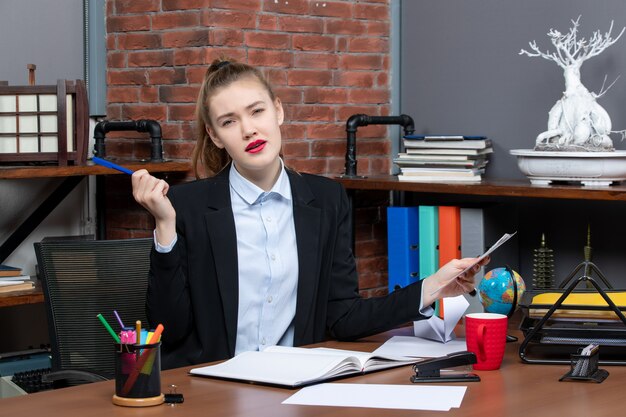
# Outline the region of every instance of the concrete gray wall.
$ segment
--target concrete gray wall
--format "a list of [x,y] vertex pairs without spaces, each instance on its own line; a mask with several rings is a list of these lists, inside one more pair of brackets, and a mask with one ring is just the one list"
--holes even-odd
[[[561,96],[564,89],[563,71],[553,62],[519,55],[520,48],[528,49],[528,41],[536,40],[542,51],[553,49],[547,34],[551,27],[565,33],[572,26],[570,21],[581,15],[579,36],[587,38],[596,30],[607,31],[613,19],[615,36],[626,24],[626,3],[622,0],[589,1],[585,0],[461,0],[415,1],[402,1],[401,42],[401,111],[415,118],[417,134],[483,134],[493,139],[495,152],[486,171],[485,178],[525,178],[517,168],[516,161],[509,153],[509,149],[532,148],[537,135],[546,129],[549,110]],[[598,103],[604,107],[612,118],[614,131],[626,128],[626,33],[618,42],[599,55],[585,62],[581,69],[583,83],[590,91],[599,92],[606,74],[608,86],[618,75],[623,75]],[[612,136],[617,149],[626,149],[626,142],[622,142],[617,134]]]
[[37,84],[56,84],[56,79],[84,79],[83,0],[1,0],[0,8],[0,80],[9,81],[9,85],[28,85],[27,63],[37,65],[36,78]]

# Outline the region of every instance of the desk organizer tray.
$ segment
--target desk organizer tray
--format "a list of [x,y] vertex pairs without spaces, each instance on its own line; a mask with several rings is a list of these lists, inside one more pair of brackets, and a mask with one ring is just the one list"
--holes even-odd
[[[525,336],[519,350],[520,357],[525,363],[564,364],[570,363],[570,355],[575,354],[580,347],[592,343],[600,344],[602,356],[598,364],[607,365],[626,365],[626,318],[623,314],[626,310],[626,290],[602,289],[592,278],[584,276],[576,280],[566,289],[561,288],[541,291],[526,291],[519,304],[523,315],[520,328]],[[573,291],[575,287],[582,281],[592,282],[593,288]]]

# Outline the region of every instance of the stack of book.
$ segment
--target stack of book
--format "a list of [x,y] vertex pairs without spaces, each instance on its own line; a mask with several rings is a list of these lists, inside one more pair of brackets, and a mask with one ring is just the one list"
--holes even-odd
[[491,140],[483,136],[441,136],[419,135],[409,135],[404,137],[405,152],[400,154],[392,161],[399,166],[401,172],[398,176],[399,181],[418,181],[429,182],[433,181],[452,182],[477,182],[481,181],[489,156],[493,152]]
[[0,293],[28,290],[33,288],[34,284],[29,275],[22,275],[22,272],[21,268],[4,265],[0,265]]

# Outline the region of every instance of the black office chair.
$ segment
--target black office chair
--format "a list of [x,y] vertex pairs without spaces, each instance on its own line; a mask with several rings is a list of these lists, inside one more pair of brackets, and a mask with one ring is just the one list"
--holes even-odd
[[112,311],[117,310],[125,326],[133,326],[138,319],[147,325],[145,301],[149,267],[149,256],[153,243],[151,238],[119,240],[45,240],[34,244],[44,294],[52,352],[52,372],[46,376],[48,380],[55,381],[60,379],[68,381],[68,385],[114,378],[114,340],[96,316],[101,313],[117,333],[120,326]]

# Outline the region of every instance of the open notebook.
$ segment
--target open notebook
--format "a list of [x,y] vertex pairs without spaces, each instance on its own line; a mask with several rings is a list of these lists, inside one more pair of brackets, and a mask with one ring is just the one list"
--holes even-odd
[[256,351],[245,352],[219,364],[191,369],[190,374],[195,375],[213,377],[291,387],[298,387],[343,376],[357,374],[414,363],[420,359],[414,358],[384,356],[363,352],[325,348],[305,348],[272,346],[260,352]]

